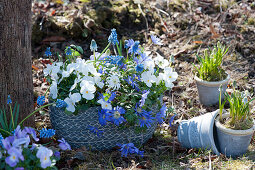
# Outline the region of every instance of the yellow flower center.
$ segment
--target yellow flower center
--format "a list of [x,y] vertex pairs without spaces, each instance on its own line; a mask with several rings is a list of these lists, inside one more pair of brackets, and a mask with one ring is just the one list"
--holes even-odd
[[13,160],[14,159],[17,157],[13,156]]
[[88,91],[86,91],[86,94],[88,94]]
[[147,82],[150,82],[150,80],[147,80]]
[[137,112],[140,113],[142,112],[142,109],[141,108],[137,108]]
[[44,159],[46,162],[47,158],[46,155]]
[[106,107],[108,107],[107,103],[105,106]]
[[171,74],[169,77],[170,78],[172,78]]
[[142,117],[142,120],[146,120],[146,118],[144,117]]

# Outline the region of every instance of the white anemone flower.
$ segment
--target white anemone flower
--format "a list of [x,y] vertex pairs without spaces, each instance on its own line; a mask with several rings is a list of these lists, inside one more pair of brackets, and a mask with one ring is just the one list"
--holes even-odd
[[172,82],[176,80],[178,77],[178,76],[177,72],[173,72],[173,69],[170,67],[166,67],[164,70],[164,78],[163,78],[165,82],[165,86],[169,88],[172,88],[174,86]]
[[50,87],[50,94],[53,99],[56,99],[58,94],[57,83],[56,81],[53,81]]
[[81,88],[80,92],[81,92],[83,98],[87,99],[88,100],[92,100],[94,98],[94,94],[96,91],[96,87],[89,81],[83,80],[80,84]]
[[154,57],[155,64],[159,66],[159,67],[163,69],[168,66],[169,66],[169,61],[165,59],[164,60],[164,56],[163,58],[159,53],[157,53],[157,57],[155,59]]
[[145,71],[147,72],[143,72],[141,75],[142,80],[145,84],[146,83],[147,86],[150,87],[152,86],[152,83],[156,82],[157,78],[156,77],[153,73],[152,71]]
[[102,99],[98,100],[97,102],[101,104],[102,109],[112,110],[112,106],[111,103],[107,102]]
[[80,93],[75,93],[73,94],[69,93],[69,97],[68,97],[65,99],[63,100],[65,101],[67,105],[66,109],[71,112],[74,112],[75,110],[75,103],[79,102],[81,100],[81,96]]
[[120,87],[120,81],[118,76],[116,75],[111,75],[111,76],[107,78],[107,82],[109,87],[112,88],[114,89],[112,90],[118,90]]

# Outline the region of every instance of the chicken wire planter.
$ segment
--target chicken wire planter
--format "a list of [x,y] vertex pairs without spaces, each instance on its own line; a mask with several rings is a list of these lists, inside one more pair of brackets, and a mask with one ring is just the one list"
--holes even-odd
[[228,75],[227,73],[227,77],[225,80],[212,82],[206,81],[201,79],[196,76],[194,78],[196,82],[197,87],[199,96],[199,99],[202,104],[206,106],[211,106],[209,105],[217,104],[219,101],[219,95],[220,93],[219,88],[221,84],[222,86],[222,92],[221,90],[222,95],[222,99],[223,101],[224,97],[223,93],[224,94],[227,88],[228,83],[230,79],[229,73]]
[[[101,107],[92,107],[80,112],[77,116],[73,115],[67,115],[63,109],[58,108],[51,106],[50,109],[50,118],[52,126],[56,131],[56,137],[63,138],[70,144],[72,148],[78,148],[84,146],[93,150],[107,150],[111,149],[117,145],[115,144],[132,143],[138,146],[144,144],[147,140],[151,138],[157,126],[157,122],[153,123],[151,127],[147,128],[146,132],[137,133],[134,126],[127,128],[120,128],[110,123],[105,126],[101,126],[98,120],[99,116],[98,117],[98,112]],[[102,136],[99,137],[95,134],[89,131],[88,126],[93,126],[98,128],[98,129],[103,131]]]

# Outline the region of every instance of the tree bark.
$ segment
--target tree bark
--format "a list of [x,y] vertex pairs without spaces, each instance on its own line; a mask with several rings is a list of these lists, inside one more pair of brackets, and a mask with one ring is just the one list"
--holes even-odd
[[[6,107],[7,97],[10,94],[13,104],[13,106],[16,101],[20,105],[19,120],[20,120],[27,116],[27,115],[33,111],[33,89],[31,59],[31,15],[32,17],[31,8],[31,0],[0,0],[0,67],[0,109],[4,104]],[[26,121],[23,125],[30,125],[30,126],[34,124],[34,119],[32,115],[32,118]]]

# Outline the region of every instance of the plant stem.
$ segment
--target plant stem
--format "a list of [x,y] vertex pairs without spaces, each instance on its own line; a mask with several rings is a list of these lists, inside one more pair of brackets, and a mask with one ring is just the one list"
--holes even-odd
[[11,117],[12,121],[13,129],[15,129],[14,124],[13,116],[11,104],[9,104],[10,108]]
[[111,43],[112,42],[109,42],[105,49],[102,51],[98,58],[100,58],[104,52],[108,49]]
[[41,107],[37,109],[33,112],[30,114],[19,123],[18,125],[21,125],[24,121],[30,117],[35,113],[43,108],[44,108],[51,105],[56,104],[54,103],[49,103],[49,104],[42,106]]

